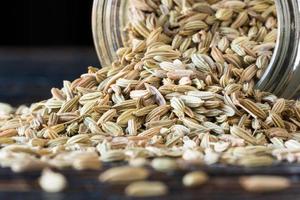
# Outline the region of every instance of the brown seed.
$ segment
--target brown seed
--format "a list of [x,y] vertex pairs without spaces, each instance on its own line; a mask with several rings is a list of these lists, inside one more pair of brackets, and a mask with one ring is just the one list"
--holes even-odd
[[17,131],[16,129],[10,129],[0,132],[0,137],[11,137],[16,136],[18,132]]
[[289,188],[291,184],[289,179],[284,177],[276,176],[271,176],[255,175],[257,176],[241,177],[240,179],[240,183],[242,187],[246,190],[250,192],[264,193],[265,192],[271,192],[283,190]]
[[178,165],[175,159],[167,158],[156,158],[152,160],[151,165],[155,170],[164,172],[173,171],[178,169]]
[[128,185],[125,189],[125,191],[126,195],[134,197],[147,197],[162,196],[167,194],[168,192],[168,188],[164,183],[156,181],[140,181],[138,182],[134,182]]
[[148,178],[149,174],[148,170],[144,169],[146,168],[134,167],[127,166],[123,166],[121,167],[117,167],[109,169],[105,171],[99,176],[99,180],[102,182],[117,183],[128,182],[142,180]]
[[195,187],[200,186],[204,184],[208,181],[209,178],[208,178],[207,174],[201,171],[197,171],[188,173],[186,175],[185,174],[182,181],[184,186],[189,187]]
[[77,157],[73,162],[73,168],[77,170],[96,170],[101,168],[101,163],[98,156],[94,155],[84,155]]

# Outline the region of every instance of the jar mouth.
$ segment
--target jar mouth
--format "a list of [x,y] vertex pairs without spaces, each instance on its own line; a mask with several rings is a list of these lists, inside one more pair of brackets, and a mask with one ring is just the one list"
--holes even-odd
[[126,39],[126,35],[124,29],[126,25],[127,21],[127,12],[129,4],[127,0],[110,1],[98,0],[94,0],[93,8],[92,13],[92,29],[94,45],[95,48],[102,67],[111,65],[112,61],[116,60],[116,52],[118,48],[122,47]]
[[256,88],[262,90],[271,92],[279,96],[287,98],[292,98],[296,96],[299,89],[300,78],[299,61],[299,32],[300,28],[299,23],[300,23],[299,16],[299,5],[298,1],[289,1],[275,0],[275,4],[277,13],[277,22],[278,26],[277,35],[277,39],[270,62],[268,66],[265,70],[261,78],[257,81]]
[[[286,98],[294,97],[298,90],[300,79],[300,67],[297,72],[297,67],[295,63],[299,63],[298,66],[300,66],[300,50],[295,43],[298,43],[300,30],[300,7],[298,1],[292,1],[274,0],[277,13],[277,40],[269,64],[263,73],[261,78],[257,80],[256,88],[263,91],[267,91]],[[124,30],[128,17],[127,13],[129,4],[126,0],[111,1],[95,0],[94,1],[92,16],[92,29],[95,47],[102,67],[109,66],[116,58],[116,52],[119,47],[122,47],[127,36]]]
[[258,81],[256,85],[257,88],[264,91],[269,90],[270,90],[270,85],[272,85],[270,80],[271,76],[274,76],[275,70],[276,61],[279,56],[280,52],[279,49],[281,49],[282,45],[283,38],[282,34],[282,30],[283,16],[278,12],[281,7],[281,3],[277,0],[275,0],[275,3],[277,15],[277,35],[275,47],[271,58],[269,64],[265,70],[262,76]]

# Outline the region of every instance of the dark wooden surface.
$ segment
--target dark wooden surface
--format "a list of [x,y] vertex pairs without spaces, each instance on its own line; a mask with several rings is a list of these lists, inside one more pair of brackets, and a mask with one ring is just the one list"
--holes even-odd
[[[50,97],[49,90],[52,86],[61,87],[63,79],[71,80],[75,78],[85,71],[88,65],[98,65],[98,61],[95,53],[92,48],[83,48],[77,49],[63,48],[57,48],[53,49],[0,49],[0,101],[10,103],[15,105],[32,102]],[[211,175],[209,183],[203,187],[192,189],[186,189],[182,187],[181,179],[186,171],[182,171],[169,174],[163,174],[152,171],[150,179],[164,181],[169,187],[170,191],[167,196],[147,199],[155,199],[178,200],[190,199],[227,200],[241,199],[245,200],[249,199],[262,200],[289,200],[300,199],[300,165],[283,164],[265,168],[245,168],[222,166],[221,165],[201,168]],[[90,200],[95,199],[99,200],[106,199],[111,200],[132,199],[123,195],[124,185],[115,185],[103,184],[98,181],[98,176],[101,171],[83,171],[81,172],[70,170],[61,171],[67,177],[69,184],[67,190],[61,193],[53,194],[49,194],[42,191],[39,187],[37,182],[40,172],[30,172],[18,174],[14,174],[8,169],[0,169],[0,200],[12,200],[16,199],[25,200],[29,199],[36,200],[41,199],[52,200],[79,200],[83,199]],[[267,194],[252,194],[244,191],[238,184],[238,177],[242,175],[250,175],[252,174],[269,174],[282,175],[290,178],[293,184],[292,187],[284,191]],[[191,168],[188,170],[194,170],[198,168]]]
[[[299,193],[300,182],[298,174],[300,166],[277,166],[269,168],[254,168],[250,169],[219,166],[213,166],[209,168],[202,168],[210,174],[210,181],[202,187],[190,189],[182,187],[181,178],[188,171],[182,171],[166,174],[152,171],[149,180],[159,180],[165,182],[169,188],[169,194],[162,197],[154,197],[145,199],[153,199],[180,200],[189,199],[228,200],[242,199],[245,200],[249,199],[260,200],[291,200],[300,199],[300,191]],[[29,199],[64,200],[105,199],[112,200],[127,199],[125,200],[134,199],[124,195],[124,189],[126,185],[117,185],[103,184],[98,181],[98,177],[102,170],[96,171],[83,171],[65,170],[60,172],[64,174],[68,180],[69,186],[64,192],[52,194],[43,192],[39,187],[38,180],[41,172],[30,172],[18,174],[14,174],[8,169],[0,169],[0,199],[19,199],[25,200]],[[290,178],[292,182],[292,187],[286,190],[278,192],[263,194],[255,194],[244,191],[240,186],[237,179],[241,175],[250,175],[252,174],[272,174],[283,175]]]

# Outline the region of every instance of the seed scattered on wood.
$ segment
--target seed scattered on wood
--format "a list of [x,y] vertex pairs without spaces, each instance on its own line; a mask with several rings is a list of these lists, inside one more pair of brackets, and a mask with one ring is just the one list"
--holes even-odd
[[162,196],[167,194],[168,192],[168,188],[164,183],[156,181],[137,181],[139,182],[134,182],[128,185],[125,189],[125,191],[126,195],[134,197],[147,197]]
[[61,174],[56,172],[54,172],[49,169],[44,169],[46,170],[43,170],[42,174],[39,180],[40,187],[46,192],[53,193],[55,193],[63,191],[67,186],[67,181],[65,177]]
[[283,190],[289,188],[291,184],[290,180],[288,178],[277,176],[271,176],[255,175],[257,176],[241,177],[240,179],[240,183],[242,187],[246,190],[250,192],[262,193],[267,192],[273,192]]
[[144,168],[138,167],[123,166],[121,167],[116,167],[109,169],[105,171],[99,176],[99,180],[102,182],[115,183],[129,182],[133,181],[144,180],[150,175],[148,170]]
[[209,178],[206,173],[205,173],[201,171],[195,171],[193,172],[188,173],[183,177],[182,181],[184,186],[187,187],[195,187],[204,185],[208,180]]

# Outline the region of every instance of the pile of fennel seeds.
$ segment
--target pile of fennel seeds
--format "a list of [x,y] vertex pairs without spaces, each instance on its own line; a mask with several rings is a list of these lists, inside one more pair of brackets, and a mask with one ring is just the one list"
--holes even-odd
[[298,161],[300,146],[299,122],[300,118],[300,106],[297,101],[281,99],[269,93],[256,90],[254,85],[268,65],[276,42],[277,27],[276,8],[272,0],[206,0],[131,0],[130,19],[127,29],[129,37],[128,45],[117,51],[118,58],[111,65],[101,68],[89,67],[88,72],[72,82],[64,81],[62,89],[52,88],[52,98],[33,104],[29,107],[21,106],[14,111],[7,105],[1,105],[0,138],[0,166],[10,167],[15,171],[21,171],[48,167],[61,168],[72,167],[76,169],[96,169],[101,167],[101,162],[107,162],[145,158],[168,157],[167,166],[170,158],[179,159],[187,163],[211,165],[217,163],[245,166],[271,166],[276,160],[294,162]]

